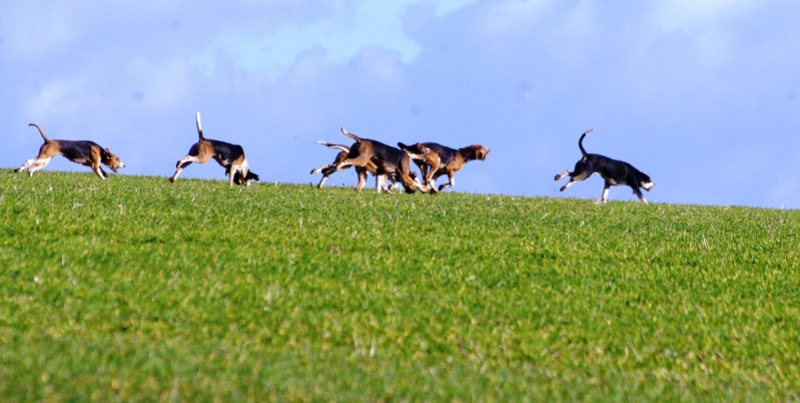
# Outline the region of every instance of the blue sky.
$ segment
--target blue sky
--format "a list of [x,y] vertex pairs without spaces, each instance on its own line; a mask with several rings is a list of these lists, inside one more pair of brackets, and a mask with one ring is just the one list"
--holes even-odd
[[[596,128],[584,143],[589,151],[628,161],[652,177],[657,186],[645,196],[650,202],[800,208],[800,177],[788,173],[800,162],[796,130],[800,127],[800,1],[694,0],[624,2],[540,0],[349,1],[282,0],[270,1],[234,0],[218,4],[183,1],[125,3],[79,0],[68,2],[9,0],[0,5],[0,121],[4,145],[0,151],[0,167],[14,168],[35,155],[42,140],[27,123],[38,122],[51,138],[92,139],[116,152],[128,166],[121,174],[169,176],[195,139],[194,112],[201,111],[206,136],[244,145],[251,166],[266,182],[317,183],[309,169],[331,162],[335,152],[313,143],[317,140],[347,143],[338,128],[388,143],[434,141],[456,147],[479,143],[493,150],[485,162],[471,162],[458,174],[454,191],[530,196],[600,198],[603,180],[596,176],[559,194],[553,175],[573,166],[580,156],[576,140],[585,129]],[[223,169],[212,163],[188,167],[181,177],[224,179]],[[357,179],[349,170],[332,177],[328,184],[353,186]],[[86,169],[61,159],[52,161],[47,169],[78,171]],[[611,189],[609,200],[636,200],[629,189]]]

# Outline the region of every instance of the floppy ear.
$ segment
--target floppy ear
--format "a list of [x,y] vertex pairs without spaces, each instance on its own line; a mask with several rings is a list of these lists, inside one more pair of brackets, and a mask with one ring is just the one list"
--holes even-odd
[[481,146],[482,147],[477,148],[476,153],[477,158],[480,160],[485,160],[486,157],[490,151],[490,150],[485,148]]

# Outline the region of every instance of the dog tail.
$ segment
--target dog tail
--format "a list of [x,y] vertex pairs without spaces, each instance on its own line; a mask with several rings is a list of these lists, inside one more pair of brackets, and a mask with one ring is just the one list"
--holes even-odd
[[353,139],[358,142],[360,142],[363,140],[357,136],[353,134],[348,132],[342,127],[341,130],[344,135]]
[[592,132],[593,132],[593,129],[590,129],[588,130],[582,134],[579,140],[579,147],[582,153],[584,159],[587,157],[587,153],[584,148],[582,144],[582,142],[585,137],[586,136]]
[[333,144],[322,141],[317,141],[316,143],[330,148],[337,149],[341,151],[348,152],[350,151],[350,148],[347,146],[339,144]]
[[43,130],[39,125],[34,123],[30,123],[29,126],[32,126],[37,128],[39,132],[43,139],[44,139],[45,143],[49,143],[50,141]]
[[199,140],[200,141],[204,140],[204,138],[202,130],[201,121],[200,112],[196,112],[196,123],[198,132]]

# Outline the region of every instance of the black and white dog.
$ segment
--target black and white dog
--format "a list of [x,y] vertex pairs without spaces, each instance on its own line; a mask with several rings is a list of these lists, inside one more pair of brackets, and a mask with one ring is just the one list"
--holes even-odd
[[570,181],[559,189],[562,192],[574,183],[585,180],[594,173],[600,174],[605,179],[605,184],[601,199],[596,203],[605,203],[610,186],[616,186],[625,185],[629,186],[633,189],[633,193],[645,204],[648,204],[639,188],[642,188],[648,191],[656,185],[651,181],[649,176],[640,171],[627,162],[615,160],[598,154],[588,154],[582,146],[583,138],[594,130],[590,129],[582,134],[579,141],[579,147],[583,156],[576,164],[573,173],[568,170],[555,176],[555,180],[557,181],[565,176],[570,176]]
[[212,158],[225,168],[225,173],[229,178],[229,186],[235,184],[245,186],[250,186],[252,179],[257,181],[260,179],[258,175],[251,171],[243,150],[242,146],[217,140],[207,139],[204,137],[201,124],[200,113],[196,112],[196,122],[199,140],[198,142],[192,145],[187,155],[176,163],[176,170],[172,177],[169,178],[170,182],[175,182],[183,169],[194,162],[205,164],[208,160]]

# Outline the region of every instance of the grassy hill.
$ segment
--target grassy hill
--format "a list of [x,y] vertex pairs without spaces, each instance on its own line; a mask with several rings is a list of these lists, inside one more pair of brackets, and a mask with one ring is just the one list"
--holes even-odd
[[355,192],[351,189],[261,183],[247,189],[229,187],[223,181],[181,180],[172,185],[163,177],[113,176],[104,183],[93,174],[45,171],[32,177],[0,172],[0,400],[305,400],[691,400],[791,400],[800,395],[800,258],[800,211],[611,202],[600,207],[587,200],[508,197],[447,192],[438,196]]

